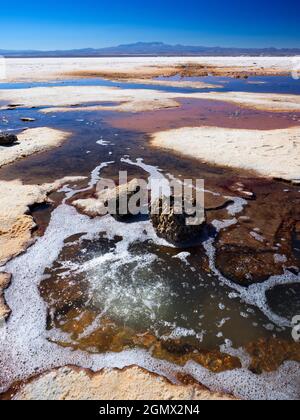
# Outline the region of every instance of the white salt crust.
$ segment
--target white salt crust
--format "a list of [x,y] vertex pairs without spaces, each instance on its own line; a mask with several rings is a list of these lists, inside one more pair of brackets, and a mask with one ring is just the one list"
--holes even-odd
[[[239,356],[243,362],[243,368],[229,372],[214,374],[191,361],[183,368],[164,361],[155,360],[144,350],[128,350],[120,353],[92,354],[60,347],[48,341],[45,329],[46,317],[46,305],[39,295],[38,288],[46,267],[51,267],[62,249],[66,238],[79,233],[85,233],[86,238],[92,239],[102,232],[110,239],[119,236],[123,238],[114,252],[100,258],[115,260],[128,258],[129,245],[136,241],[142,242],[150,239],[156,244],[168,246],[166,242],[158,239],[150,222],[140,222],[128,225],[117,222],[109,216],[101,218],[92,219],[78,213],[75,208],[67,205],[65,201],[53,211],[49,225],[44,235],[24,254],[9,262],[2,270],[13,274],[12,284],[5,295],[8,304],[12,310],[12,314],[7,324],[6,334],[0,342],[0,391],[6,390],[12,382],[55,367],[71,364],[89,368],[95,371],[105,367],[122,367],[136,364],[149,370],[166,376],[176,382],[175,373],[183,370],[191,374],[203,384],[215,390],[232,393],[241,398],[256,399],[300,399],[300,365],[292,362],[285,363],[277,372],[270,374],[254,375],[246,368],[249,361],[241,350],[232,349],[229,342],[224,350]],[[215,267],[213,239],[209,239],[204,245],[210,261],[210,267],[219,278],[221,283],[225,284],[233,290],[232,296],[242,298],[246,302],[259,308],[274,323],[279,326],[289,326],[289,322],[273,313],[266,303],[265,292],[276,285],[300,281],[300,277],[289,273],[272,277],[266,283],[251,286],[247,289],[238,286],[223,277]],[[149,180],[164,175],[156,167],[145,165],[141,159],[135,162],[125,159],[126,163],[138,165],[149,174]],[[86,190],[93,186],[100,178],[100,170],[113,162],[100,164],[92,173],[90,182]],[[216,221],[214,225],[221,229],[231,223],[235,223],[236,219]],[[66,199],[77,193],[67,186],[61,190],[66,192]],[[174,335],[190,335],[191,331],[174,329]],[[240,206],[229,212],[237,215],[238,209],[242,211],[244,206],[239,202]],[[146,264],[154,257],[150,255],[139,261]],[[89,269],[93,270],[93,262],[89,262]],[[155,291],[153,298],[157,298],[160,294]],[[99,259],[94,265],[100,264]]]

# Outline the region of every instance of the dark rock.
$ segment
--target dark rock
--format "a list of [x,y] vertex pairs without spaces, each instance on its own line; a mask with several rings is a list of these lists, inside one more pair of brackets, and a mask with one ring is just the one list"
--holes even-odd
[[261,283],[267,280],[271,275],[281,275],[284,271],[283,264],[281,265],[275,264],[274,257],[276,252],[268,251],[264,251],[257,250],[243,246],[230,246],[226,245],[226,246],[217,247],[216,262],[216,266],[223,275],[225,277],[237,284],[247,287],[255,283]]
[[[170,199],[170,207],[168,204],[168,200],[166,197],[156,200],[150,209],[150,218],[158,236],[164,238],[169,242],[175,244],[181,244],[188,243],[195,240],[197,238],[203,233],[205,222],[205,215],[201,215],[196,224],[190,225],[187,222],[189,218],[193,218],[196,216],[196,212],[190,216],[184,210],[179,214],[178,214],[183,207],[183,202],[177,201],[173,195]],[[189,203],[195,207],[195,202],[194,200]]]
[[34,118],[24,117],[23,116],[20,120],[24,122],[33,122],[36,120]]
[[9,104],[8,107],[10,109],[14,109],[19,107],[23,105],[20,104]]
[[18,140],[17,136],[13,134],[7,133],[0,133],[0,146],[10,146],[17,142]]

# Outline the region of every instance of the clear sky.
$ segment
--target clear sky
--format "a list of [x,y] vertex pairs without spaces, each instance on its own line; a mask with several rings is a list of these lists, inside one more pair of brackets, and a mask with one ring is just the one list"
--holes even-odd
[[124,43],[159,41],[173,44],[178,43],[189,45],[255,47],[300,47],[300,0],[282,0],[204,0],[159,0],[127,0],[72,0],[51,1],[47,0],[6,0],[1,2],[0,15],[0,49],[65,49],[113,46]]

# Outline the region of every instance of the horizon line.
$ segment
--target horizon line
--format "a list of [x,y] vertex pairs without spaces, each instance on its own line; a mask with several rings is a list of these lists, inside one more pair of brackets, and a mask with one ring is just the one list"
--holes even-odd
[[300,47],[292,47],[288,46],[284,47],[277,47],[271,46],[257,47],[223,46],[217,45],[213,46],[199,45],[192,45],[176,43],[177,44],[170,44],[162,42],[157,41],[149,42],[138,41],[131,43],[121,44],[103,47],[81,47],[58,49],[54,48],[50,49],[33,49],[29,48],[23,49],[10,49],[0,48],[0,51],[6,53],[39,53],[62,52],[80,51],[87,50],[97,51],[102,50],[108,50],[116,48],[126,47],[130,47],[142,45],[146,47],[150,45],[160,47],[161,46],[176,48],[176,47],[196,49],[199,48],[208,49],[206,50],[215,49],[226,50],[230,49],[239,50],[275,50],[279,51],[284,50],[299,50],[300,53]]

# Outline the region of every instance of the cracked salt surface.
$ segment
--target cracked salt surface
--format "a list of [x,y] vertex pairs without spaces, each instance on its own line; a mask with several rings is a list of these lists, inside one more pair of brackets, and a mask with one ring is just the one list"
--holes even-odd
[[[128,246],[136,241],[152,240],[155,244],[167,246],[166,242],[158,239],[151,224],[145,221],[127,225],[118,222],[109,216],[93,219],[80,214],[65,201],[52,212],[50,223],[46,231],[26,253],[9,262],[3,269],[13,275],[12,283],[5,295],[8,304],[12,310],[12,314],[7,324],[6,335],[0,342],[0,391],[4,391],[13,382],[55,367],[71,364],[97,370],[106,367],[122,367],[135,364],[175,380],[174,372],[185,370],[205,385],[213,389],[232,393],[243,398],[266,399],[288,399],[299,398],[300,374],[299,364],[287,362],[277,372],[270,374],[255,375],[246,369],[247,365],[244,353],[240,350],[235,350],[227,346],[226,351],[235,353],[245,360],[243,369],[218,374],[214,374],[193,362],[188,362],[184,368],[177,366],[165,361],[154,359],[145,350],[127,350],[119,353],[93,354],[63,348],[47,340],[46,323],[46,305],[39,295],[38,287],[47,267],[51,267],[65,245],[64,240],[76,234],[84,233],[84,237],[91,240],[103,231],[109,239],[118,236],[124,238],[119,244],[120,258],[127,258]],[[282,276],[274,276],[265,283],[251,286],[247,289],[238,286],[221,276],[214,264],[214,254],[213,239],[209,239],[204,245],[210,261],[210,267],[220,280],[234,290],[235,297],[239,297],[262,310],[272,322],[280,326],[289,326],[288,321],[275,315],[267,305],[265,291],[276,285],[291,282],[299,282],[300,278],[287,272]],[[157,176],[164,177],[158,168],[144,164],[142,160],[132,162],[128,157],[124,162],[139,166],[149,173],[150,180]],[[100,164],[93,172],[87,188],[81,191],[87,190],[94,186],[100,178],[100,170],[114,162]],[[66,186],[61,191],[66,192],[66,200],[78,192]],[[191,330],[175,330],[174,335],[191,335]],[[112,251],[108,256],[104,256],[107,260],[117,258],[117,251]],[[239,208],[244,208],[239,200],[240,206],[231,211],[236,215]],[[93,270],[93,262],[89,262],[89,269]],[[94,261],[98,266],[101,261]],[[153,297],[158,298],[156,292]]]

